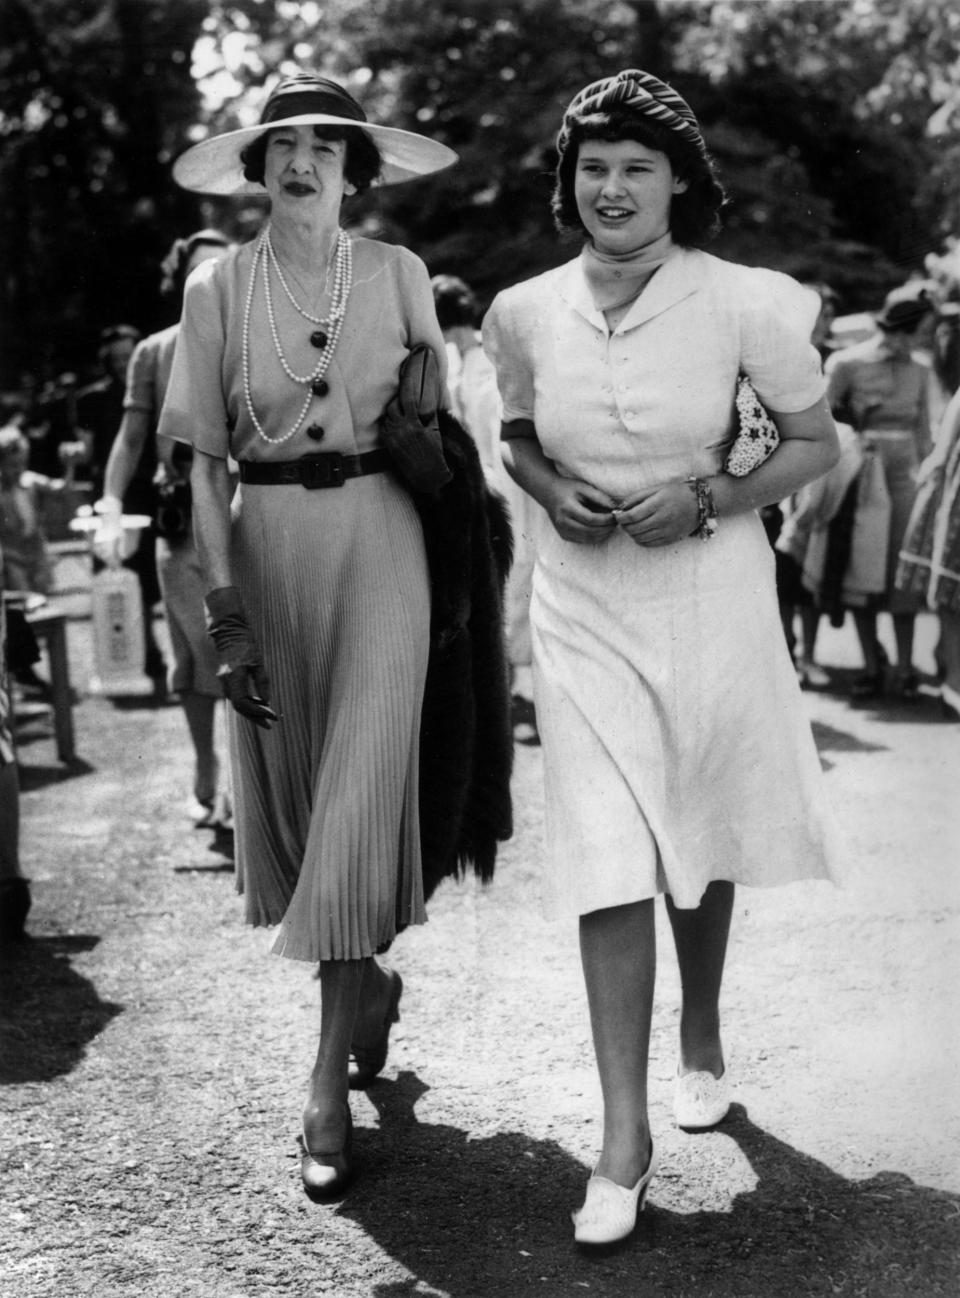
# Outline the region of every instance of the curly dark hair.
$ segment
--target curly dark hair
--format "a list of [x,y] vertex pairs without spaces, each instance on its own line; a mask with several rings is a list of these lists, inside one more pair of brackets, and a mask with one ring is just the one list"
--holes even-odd
[[670,212],[670,229],[675,243],[688,247],[704,247],[720,230],[720,212],[727,200],[710,156],[673,129],[626,109],[615,109],[609,112],[601,112],[568,122],[569,142],[558,158],[551,208],[557,230],[567,237],[581,237],[586,232],[579,214],[575,197],[575,176],[580,144],[587,140],[614,142],[631,139],[647,148],[666,154],[675,177],[687,181],[687,190],[673,196]]
[[[370,136],[360,128],[315,125],[312,130],[316,138],[331,141],[343,141],[346,147],[344,170],[345,179],[360,193],[369,189],[379,176],[382,168],[382,159],[379,149]],[[241,160],[244,165],[243,173],[246,180],[263,185],[264,179],[266,147],[270,131],[265,131],[241,152]],[[283,123],[279,121],[273,129],[282,129]]]

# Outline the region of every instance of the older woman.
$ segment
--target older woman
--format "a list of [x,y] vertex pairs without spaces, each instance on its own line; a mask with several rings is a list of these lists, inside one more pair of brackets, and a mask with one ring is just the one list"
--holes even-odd
[[[303,1118],[303,1182],[314,1196],[340,1192],[351,1173],[348,1058],[353,1050],[362,1085],[382,1064],[401,989],[399,977],[373,959],[403,926],[424,922],[418,806],[418,742],[430,623],[427,563],[418,512],[382,444],[387,406],[395,417],[400,367],[417,343],[445,352],[425,266],[406,249],[350,236],[340,226],[341,202],[373,184],[404,180],[448,166],[456,155],[422,136],[368,123],[360,106],[339,84],[305,73],[280,83],[267,100],[260,123],[195,145],[175,165],[178,183],[202,193],[269,195],[270,221],[255,242],[198,269],[189,282],[160,432],[193,445],[194,528],[208,587],[208,618],[230,702],[238,876],[251,924],[281,924],[273,950],[292,959],[319,962],[322,1031]],[[239,462],[240,485],[232,506],[228,454]]]
[[[691,107],[669,86],[644,71],[628,70],[582,89],[568,107],[559,137],[554,209],[559,227],[585,240],[577,259],[499,294],[483,324],[484,343],[499,370],[505,462],[517,481],[544,507],[553,525],[539,539],[531,609],[535,700],[545,762],[550,876],[560,913],[578,917],[583,965],[604,1103],[603,1144],[574,1232],[580,1245],[608,1245],[631,1233],[657,1163],[647,1115],[647,1068],[655,962],[654,898],[664,892],[684,987],[674,1112],[679,1126],[696,1131],[721,1121],[731,1101],[719,1029],[718,1003],[735,883],[764,885],[829,875],[817,756],[778,618],[773,557],[756,510],[782,499],[829,468],[836,458],[836,438],[798,284],[783,275],[730,264],[699,251],[714,230],[722,196]],[[733,431],[734,392],[739,372],[746,372],[777,424],[781,443],[765,463],[743,478],[721,472]]]

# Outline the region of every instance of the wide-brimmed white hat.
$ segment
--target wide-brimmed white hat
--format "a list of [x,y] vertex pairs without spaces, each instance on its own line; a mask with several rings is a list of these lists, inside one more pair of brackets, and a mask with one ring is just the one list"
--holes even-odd
[[265,103],[259,124],[227,132],[195,144],[177,159],[172,170],[175,182],[193,192],[215,195],[264,194],[263,185],[245,179],[241,152],[259,136],[277,126],[313,125],[361,128],[379,148],[383,163],[378,185],[394,184],[445,169],[457,161],[458,155],[445,145],[416,133],[368,122],[363,109],[340,84],[306,72],[281,81]]

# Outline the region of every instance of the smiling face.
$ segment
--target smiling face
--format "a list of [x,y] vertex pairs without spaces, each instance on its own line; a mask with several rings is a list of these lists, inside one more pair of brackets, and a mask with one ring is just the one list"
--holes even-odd
[[266,145],[263,183],[270,196],[274,213],[300,214],[326,217],[336,222],[343,196],[356,192],[354,186],[345,179],[346,144],[344,140],[319,136],[313,126],[279,126],[269,132]]
[[663,236],[670,230],[670,209],[673,196],[686,190],[688,182],[676,178],[666,154],[629,139],[613,141],[587,139],[580,143],[574,179],[574,194],[580,218],[598,251],[610,254],[621,254],[638,250]]

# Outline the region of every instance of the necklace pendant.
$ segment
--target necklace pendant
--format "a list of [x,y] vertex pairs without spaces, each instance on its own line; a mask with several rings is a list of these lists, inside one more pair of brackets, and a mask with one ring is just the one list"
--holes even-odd
[[328,340],[326,332],[318,329],[311,333],[309,341],[313,347],[321,350],[326,347]]
[[329,391],[329,384],[324,378],[315,378],[310,384],[311,391],[315,396],[322,397],[326,395]]

